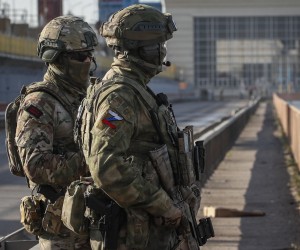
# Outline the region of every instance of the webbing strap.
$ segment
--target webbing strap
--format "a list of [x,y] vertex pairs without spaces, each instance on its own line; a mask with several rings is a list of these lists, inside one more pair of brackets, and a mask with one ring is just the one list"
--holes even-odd
[[93,101],[100,93],[103,95],[103,99],[109,94],[115,90],[122,84],[128,85],[136,91],[142,98],[148,109],[152,109],[157,106],[156,100],[155,97],[150,94],[145,87],[144,87],[136,81],[127,77],[118,75],[117,75],[113,77],[113,78],[103,82],[102,86],[96,91],[90,100],[90,103],[86,104],[89,106],[87,107],[89,112],[93,102]]
[[61,97],[58,92],[57,92],[47,85],[41,86],[37,85],[39,86],[33,86],[27,89],[26,87],[26,90],[25,95],[35,92],[44,92],[50,95],[56,99],[56,100],[60,102],[70,115],[73,121],[74,121],[74,115],[72,109],[69,107],[72,105],[65,100],[66,98]]
[[140,84],[132,79],[128,78],[129,77],[121,76],[117,75],[114,79],[115,80],[118,82],[129,85],[141,95],[144,101],[147,104],[148,108],[152,109],[157,106],[157,103],[155,97],[150,94],[145,87]]

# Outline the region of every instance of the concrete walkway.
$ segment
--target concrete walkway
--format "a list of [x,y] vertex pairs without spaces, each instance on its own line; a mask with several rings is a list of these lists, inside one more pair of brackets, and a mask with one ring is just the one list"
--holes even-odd
[[255,114],[251,117],[249,122],[230,151],[207,182],[202,191],[202,203],[197,217],[203,216],[203,206],[210,206],[235,209],[245,211],[252,211],[257,210],[265,212],[266,216],[242,217],[220,217],[212,218],[216,236],[208,241],[206,245],[200,248],[203,250],[233,250],[237,249],[246,250],[269,250],[300,249],[300,235],[299,206],[292,195],[289,186],[289,176],[284,158],[284,149],[280,137],[280,133],[275,121],[273,114],[272,104],[270,101],[261,103]]

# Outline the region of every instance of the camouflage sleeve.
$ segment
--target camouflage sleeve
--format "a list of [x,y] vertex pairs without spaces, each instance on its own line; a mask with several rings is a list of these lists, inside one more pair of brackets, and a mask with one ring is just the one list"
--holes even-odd
[[52,184],[65,186],[79,177],[79,170],[83,163],[83,157],[77,152],[55,152],[53,146],[54,134],[57,133],[55,126],[56,126],[57,106],[61,104],[52,97],[45,93],[36,92],[26,96],[26,97],[19,111],[18,121],[16,135],[16,141],[20,154],[25,173],[30,180],[38,184]]
[[136,117],[139,109],[134,93],[130,93],[131,89],[126,91],[119,90],[110,94],[106,100],[96,109],[97,116],[93,127],[91,131],[92,137],[90,157],[88,159],[88,163],[91,173],[96,185],[100,187],[121,206],[127,208],[140,208],[156,216],[161,216],[167,212],[173,205],[171,200],[164,190],[143,179],[141,172],[142,166],[140,166],[131,158],[126,159],[125,155],[130,145],[131,139],[135,131],[135,126],[138,126]]

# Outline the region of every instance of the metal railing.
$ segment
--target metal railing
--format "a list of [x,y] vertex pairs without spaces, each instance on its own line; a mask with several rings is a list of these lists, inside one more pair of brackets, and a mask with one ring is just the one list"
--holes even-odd
[[12,233],[4,237],[0,238],[0,250],[27,250],[38,244],[38,241],[35,236],[32,235],[27,232],[23,227]]

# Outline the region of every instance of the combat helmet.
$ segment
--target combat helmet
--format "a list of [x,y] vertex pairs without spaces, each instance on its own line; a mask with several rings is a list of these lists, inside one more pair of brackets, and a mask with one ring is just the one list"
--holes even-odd
[[73,52],[88,51],[93,50],[96,45],[97,47],[98,41],[97,36],[89,24],[82,19],[78,17],[68,15],[66,16],[61,16],[57,17],[52,20],[45,26],[40,34],[38,41],[38,45],[37,50],[38,56],[44,61],[50,63],[54,62],[60,53],[65,52]]
[[100,29],[100,33],[106,40],[107,46],[114,48],[115,46],[123,48],[125,50],[130,50],[145,46],[164,42],[172,38],[173,32],[177,30],[176,26],[172,19],[172,15],[168,13],[163,13],[156,9],[150,6],[142,4],[136,4],[120,10],[112,15],[107,22],[103,23]]

